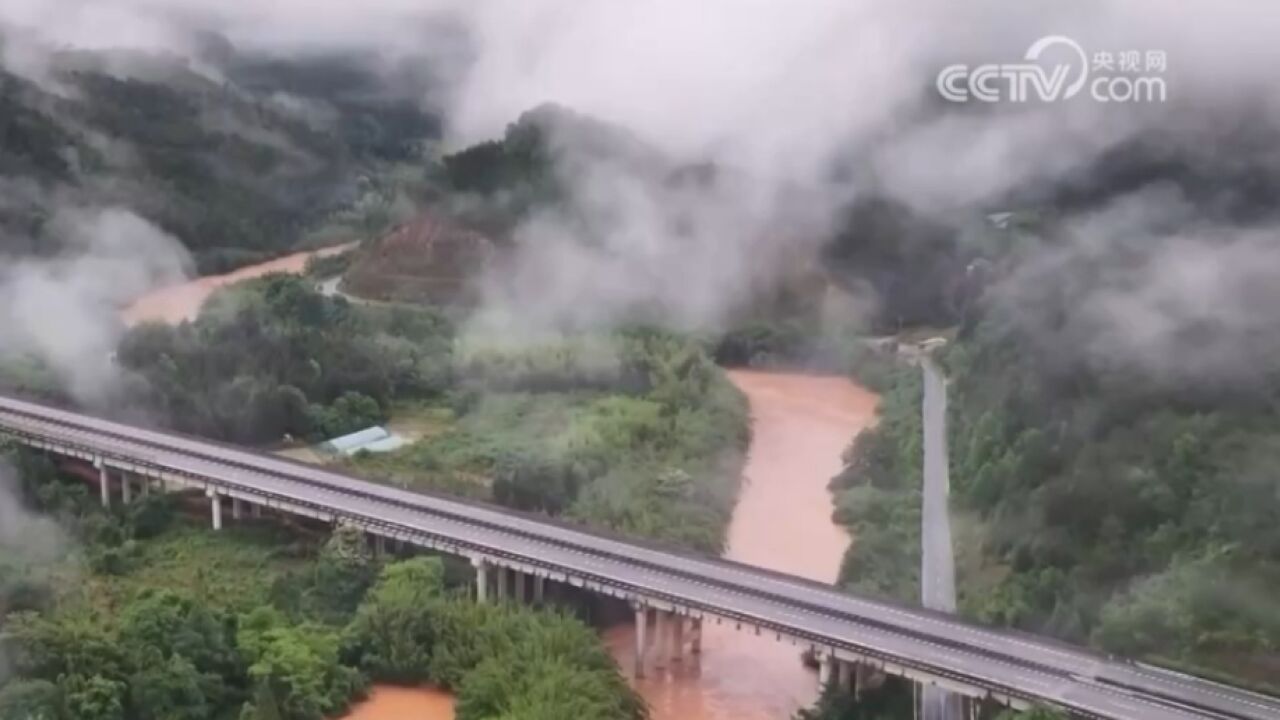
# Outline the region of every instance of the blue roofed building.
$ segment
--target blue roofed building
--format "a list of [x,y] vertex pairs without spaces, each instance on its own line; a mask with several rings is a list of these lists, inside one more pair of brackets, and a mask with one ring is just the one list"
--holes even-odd
[[362,451],[377,453],[388,452],[398,449],[406,444],[405,440],[401,437],[380,426],[376,426],[326,441],[316,446],[316,451],[325,454],[350,456]]

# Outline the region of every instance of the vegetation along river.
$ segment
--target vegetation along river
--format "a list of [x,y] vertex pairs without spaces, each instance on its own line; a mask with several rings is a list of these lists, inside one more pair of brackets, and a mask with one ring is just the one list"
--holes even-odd
[[[749,399],[754,429],[741,494],[729,529],[726,557],[824,582],[834,582],[850,538],[831,520],[832,502],[826,484],[842,468],[842,454],[856,434],[874,422],[878,397],[844,377],[734,370],[729,377]],[[801,663],[798,648],[769,636],[757,636],[709,623],[704,629],[702,656],[651,670],[636,686],[652,707],[652,720],[786,720],[798,708],[811,704],[817,693],[816,674]],[[125,309],[123,318],[131,324],[147,320],[175,322],[195,317],[206,298],[218,287],[274,272],[301,272],[312,253],[300,253],[221,276],[209,277],[151,292]],[[453,702],[446,692],[379,687],[344,720],[452,720]],[[629,625],[610,629],[605,637],[624,671],[631,674],[633,630]]]
[[[731,559],[824,582],[834,582],[850,538],[832,519],[832,499],[826,485],[842,468],[842,454],[856,434],[874,422],[878,396],[842,377],[732,370],[729,377],[749,399],[754,428],[740,496],[730,525],[726,554]],[[758,636],[724,625],[706,624],[701,658],[650,670],[637,687],[652,707],[652,720],[787,720],[798,708],[812,704],[818,693],[816,673],[801,664],[799,649],[772,636]],[[633,630],[628,626],[608,632],[608,641],[624,671],[631,671]]]

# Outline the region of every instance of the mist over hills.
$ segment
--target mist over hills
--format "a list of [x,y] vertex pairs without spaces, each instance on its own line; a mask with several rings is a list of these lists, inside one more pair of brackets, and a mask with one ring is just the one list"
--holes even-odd
[[[296,60],[239,53],[228,46],[193,57],[143,52],[34,49],[22,40],[23,53],[44,53],[38,82],[6,70],[0,76],[3,134],[0,163],[6,193],[0,207],[0,248],[9,253],[51,255],[60,247],[48,224],[64,208],[121,206],[143,217],[187,246],[199,272],[216,272],[325,240],[326,232],[342,233],[342,219],[335,215],[377,192],[396,195],[385,175],[393,163],[419,160],[440,131],[439,119],[421,109],[420,101],[396,94],[363,56],[333,55]],[[14,55],[14,29],[6,30],[4,51]]]
[[[32,32],[6,30],[0,58],[0,292],[3,347],[32,349],[77,387],[98,387],[112,378],[78,359],[108,357],[118,342],[113,304],[153,282],[228,268],[323,242],[362,237],[366,287],[393,273],[429,278],[439,270],[433,237],[484,257],[456,269],[475,283],[475,310],[459,335],[610,327],[638,319],[714,336],[738,333],[733,361],[800,356],[833,315],[841,329],[883,335],[918,326],[955,329],[957,499],[991,533],[976,545],[995,572],[966,598],[976,616],[1132,652],[1263,676],[1275,666],[1278,547],[1274,515],[1280,296],[1280,109],[1274,22],[1254,0],[1051,3],[810,0],[798,3],[753,3],[389,2],[370,7],[288,0],[257,11],[248,3],[95,3],[93,12],[55,0],[10,5]],[[953,106],[938,99],[932,80],[948,63],[1013,62],[1046,33],[1067,33],[1091,50],[1158,48],[1169,52],[1169,103],[1121,106],[1089,102]],[[217,376],[209,387],[227,386],[223,410],[279,406],[303,413],[297,395]],[[325,409],[338,389],[325,385],[304,397]],[[120,287],[89,279],[128,267]],[[904,423],[899,439],[909,456],[918,428]],[[824,309],[827,286],[841,289],[847,302]],[[33,308],[57,310],[59,334]],[[441,383],[432,348],[430,386]],[[879,478],[912,478],[907,466]]]

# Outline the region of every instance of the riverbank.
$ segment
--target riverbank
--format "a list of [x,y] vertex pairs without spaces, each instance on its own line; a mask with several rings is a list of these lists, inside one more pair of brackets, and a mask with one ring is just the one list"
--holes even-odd
[[[879,399],[874,393],[842,377],[732,369],[728,377],[747,396],[754,428],[741,490],[729,530],[726,558],[834,584],[851,537],[832,520],[833,506],[828,484],[844,467],[842,457],[852,438],[875,423]],[[799,648],[772,638],[754,635],[709,622],[704,628],[702,655],[651,672],[633,685],[651,706],[652,720],[784,720],[814,702],[818,692],[816,673],[802,665]],[[625,673],[632,675],[634,630],[628,625],[607,631],[606,641]]]
[[[853,437],[876,422],[878,396],[844,377],[734,370],[727,376],[747,398],[754,428],[742,482],[727,533],[725,557],[823,582],[834,583],[850,538],[834,521],[829,481],[844,469],[843,455]],[[814,701],[818,691],[816,675],[802,664],[798,647],[724,627],[707,625],[700,660],[654,672],[635,686],[653,709],[652,720],[783,720]],[[125,315],[128,321],[156,320],[173,322],[196,317],[205,298],[220,286],[274,272],[302,272],[311,253],[305,253],[151,294],[135,303]],[[358,720],[393,720],[404,716],[406,702],[413,712],[433,720],[451,717],[441,709],[438,696],[380,688],[372,704],[362,707]],[[632,629],[624,626],[604,633],[624,672],[630,675]],[[344,248],[333,248],[321,254],[340,252]]]
[[345,252],[355,247],[357,243],[353,242],[318,250],[299,252],[260,264],[248,266],[223,275],[205,276],[181,284],[159,288],[149,292],[130,303],[121,313],[121,317],[126,325],[131,326],[144,322],[178,323],[195,319],[206,300],[219,288],[272,273],[284,273],[299,274],[304,271],[307,261],[313,257],[327,257]]
[[354,707],[342,720],[453,720],[455,713],[455,701],[453,696],[447,692],[432,688],[407,688],[391,686],[377,686],[371,690],[368,698]]

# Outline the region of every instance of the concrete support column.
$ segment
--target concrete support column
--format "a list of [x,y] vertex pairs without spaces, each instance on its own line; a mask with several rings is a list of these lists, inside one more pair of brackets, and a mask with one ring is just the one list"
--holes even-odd
[[527,598],[526,589],[526,574],[518,570],[513,571],[515,578],[515,602],[518,604],[524,604]]
[[120,471],[122,501],[126,505],[130,504],[132,492],[130,477],[128,471]]
[[99,462],[98,466],[99,476],[101,505],[105,508],[109,508],[111,504],[110,497],[110,483],[109,472],[105,465]]
[[495,569],[497,576],[497,599],[500,601],[506,600],[508,595],[507,589],[508,585],[507,569],[498,565]]
[[143,497],[149,497],[152,481],[150,477],[144,475],[140,477],[141,485],[141,493]]
[[251,503],[251,516],[255,518],[262,518],[262,506],[257,503]]
[[242,508],[242,501],[238,498],[233,497],[231,500],[232,518],[233,520],[237,521],[241,520],[243,515]]
[[541,576],[535,576],[533,582],[533,601],[535,605],[541,606],[544,602],[545,590],[545,584],[546,578]]
[[678,662],[682,661],[684,649],[684,633],[685,617],[673,613],[672,618],[673,627],[672,648],[672,656],[674,661]]
[[488,563],[481,559],[473,559],[472,563],[476,576],[477,600],[480,604],[488,602]]
[[876,672],[874,668],[864,663],[858,663],[855,668],[854,687],[855,698],[860,698],[863,692],[878,687]]
[[842,689],[849,689],[852,684],[854,665],[850,663],[837,660],[837,665],[836,672],[838,687]]
[[702,644],[703,622],[702,618],[697,618],[691,621],[692,634],[690,652],[694,655],[700,655],[702,651]]
[[834,658],[828,654],[822,654],[819,658],[819,687],[824,690],[832,683]]
[[635,643],[634,674],[636,678],[643,678],[645,674],[645,668],[647,649],[647,633],[648,609],[641,605],[635,605]]
[[211,502],[212,522],[213,529],[217,531],[222,529],[222,508],[220,496],[215,492],[209,492]]
[[666,666],[667,656],[666,647],[668,630],[666,612],[655,609],[653,619],[652,642],[652,650],[656,668]]

